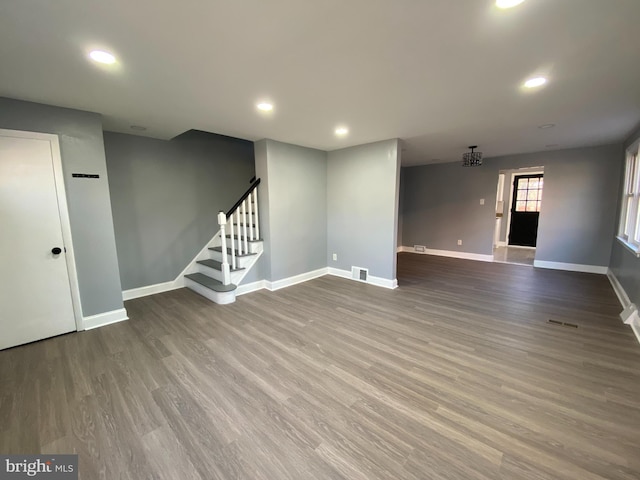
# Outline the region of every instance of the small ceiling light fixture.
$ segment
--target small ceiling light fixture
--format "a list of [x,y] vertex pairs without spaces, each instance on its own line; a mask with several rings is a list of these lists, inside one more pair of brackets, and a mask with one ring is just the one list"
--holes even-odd
[[143,126],[137,125],[131,125],[130,128],[131,130],[138,131],[146,131],[147,129],[148,128]]
[[265,112],[269,112],[273,110],[273,104],[268,102],[262,102],[257,104],[257,108],[262,111]]
[[524,0],[496,0],[495,4],[498,8],[505,9],[511,8],[516,6],[524,2]]
[[555,127],[555,124],[551,123],[547,124],[544,124],[537,127],[540,129],[547,129]]
[[349,132],[348,128],[344,127],[339,127],[335,129],[335,134],[339,136],[344,136],[348,134]]
[[478,166],[482,165],[482,152],[476,152],[473,150],[479,147],[475,146],[469,146],[468,148],[472,151],[463,154],[462,163],[462,167],[471,167]]
[[539,76],[538,77],[534,77],[529,79],[524,83],[524,87],[529,88],[535,88],[543,85],[547,83],[547,79],[545,77]]
[[113,64],[117,61],[114,55],[108,52],[100,50],[94,50],[89,53],[89,56],[93,61],[104,64]]

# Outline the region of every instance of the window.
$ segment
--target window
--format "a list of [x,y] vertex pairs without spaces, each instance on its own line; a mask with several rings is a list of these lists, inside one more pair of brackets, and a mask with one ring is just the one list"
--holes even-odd
[[638,144],[636,144],[631,151],[628,151],[625,174],[620,223],[618,240],[620,240],[637,255],[640,256],[640,159],[638,151]]
[[543,175],[531,175],[529,176],[520,176],[516,177],[516,189],[515,212],[540,212],[540,208],[542,196],[543,184]]

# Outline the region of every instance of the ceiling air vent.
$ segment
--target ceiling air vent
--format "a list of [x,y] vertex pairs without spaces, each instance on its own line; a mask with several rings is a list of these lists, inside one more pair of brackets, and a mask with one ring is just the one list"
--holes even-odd
[[368,269],[352,266],[352,278],[360,281],[367,282],[368,278]]

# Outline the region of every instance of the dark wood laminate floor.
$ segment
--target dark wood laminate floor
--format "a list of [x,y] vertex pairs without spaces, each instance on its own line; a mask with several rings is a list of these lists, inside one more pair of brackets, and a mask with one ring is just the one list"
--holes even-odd
[[[620,307],[606,277],[400,253],[398,275],[401,287],[394,291],[328,276],[275,292],[262,291],[240,297],[234,305],[218,306],[185,289],[126,302],[131,321],[81,333],[76,333],[0,352],[0,453],[79,453],[82,479],[466,479],[640,479],[640,344],[618,317]],[[546,323],[548,319],[578,324],[578,329]]]

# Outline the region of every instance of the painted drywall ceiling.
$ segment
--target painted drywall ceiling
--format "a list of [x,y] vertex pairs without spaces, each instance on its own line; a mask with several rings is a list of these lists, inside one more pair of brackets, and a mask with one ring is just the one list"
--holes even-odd
[[[192,128],[253,140],[267,138],[328,150],[396,137],[403,139],[403,165],[458,160],[468,144],[476,144],[488,156],[609,143],[622,140],[640,121],[640,60],[637,43],[639,0],[528,0],[512,10],[498,10],[491,0],[270,0],[208,1],[126,0],[25,0],[0,3],[0,95],[103,113],[106,130],[132,133],[131,125],[147,126],[146,135],[166,139]],[[92,48],[108,49],[120,59],[116,67],[100,68],[86,60]],[[548,85],[535,91],[523,92],[521,82],[537,72],[549,76]],[[258,115],[254,104],[268,98],[276,104],[272,115]],[[333,135],[338,124],[348,125],[351,133],[343,139]],[[556,124],[555,128],[539,129],[539,124]]]

